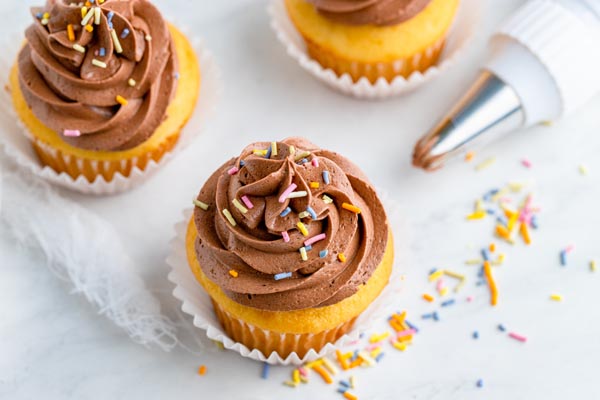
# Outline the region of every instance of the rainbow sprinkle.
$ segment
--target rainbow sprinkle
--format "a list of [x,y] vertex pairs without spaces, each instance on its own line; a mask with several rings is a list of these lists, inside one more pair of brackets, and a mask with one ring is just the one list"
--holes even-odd
[[247,195],[243,195],[241,198],[242,201],[248,209],[252,209],[254,206],[252,202],[250,200]]
[[347,210],[356,214],[360,214],[361,212],[360,208],[357,207],[351,204],[345,202],[342,204],[342,208]]
[[327,195],[323,195],[322,198],[325,204],[329,204],[333,203],[333,199],[332,199],[328,196]]
[[330,180],[329,171],[325,170],[322,174],[323,180],[325,184],[330,184]]
[[307,249],[305,247],[301,247],[299,250],[300,254],[301,254],[301,258],[303,261],[307,261],[308,259],[307,253]]
[[326,234],[325,233],[321,233],[310,238],[305,241],[304,244],[306,246],[312,245],[317,242],[325,239],[326,238]]
[[317,219],[317,215],[313,208],[309,206],[308,206],[306,210],[306,212],[308,212],[312,219],[315,220]]
[[63,135],[67,137],[77,137],[81,136],[81,132],[78,130],[72,130],[66,129],[63,131]]
[[280,204],[281,203],[284,203],[288,197],[297,187],[298,186],[294,183],[293,183],[289,186],[283,191],[278,200]]
[[338,256],[338,260],[343,263],[346,262],[346,258],[344,254],[345,253],[339,253]]
[[122,96],[121,95],[117,95],[115,99],[121,106],[126,106],[128,103],[127,99],[126,99]]
[[290,207],[286,207],[280,214],[280,217],[284,217],[288,215],[292,211]]
[[113,43],[116,53],[119,54],[123,52],[123,50],[120,42],[116,32],[113,28],[112,30],[111,28],[110,33]]
[[239,168],[235,166],[232,167],[227,171],[228,175],[235,175],[238,171],[239,173]]
[[75,44],[71,47],[76,51],[81,53],[85,53],[86,51],[86,49],[82,46],[79,44]]
[[102,68],[106,68],[107,66],[108,65],[104,62],[98,60],[94,58],[91,62],[92,64],[93,65]]
[[283,239],[286,243],[290,241],[290,239],[289,235],[287,231],[282,231],[281,234]]
[[520,334],[513,332],[511,332],[507,335],[511,338],[524,343],[525,342],[527,342],[527,337],[524,336]]
[[235,220],[232,215],[228,209],[223,209],[222,212],[230,224],[235,227],[237,224]]
[[193,200],[193,204],[197,207],[201,208],[201,209],[206,211],[209,207],[209,205],[199,200],[194,198]]
[[229,269],[229,273],[233,278],[237,278],[239,274],[238,273],[236,270],[231,269],[230,271]]
[[136,85],[136,81],[134,79],[130,78],[128,81],[128,85],[132,87],[135,87]]
[[242,214],[246,214],[248,211],[249,210],[236,199],[233,199],[232,203],[236,209],[238,209]]
[[264,362],[263,364],[263,368],[261,374],[261,378],[266,380],[268,378],[269,372],[270,367],[268,363]]
[[129,29],[125,28],[122,32],[120,36],[121,39],[125,39],[129,34],[130,33]]
[[308,195],[307,191],[296,191],[288,194],[287,198],[289,199],[305,197]]
[[284,273],[279,273],[274,275],[274,279],[277,281],[278,280],[290,278],[292,276],[292,272],[282,272]]
[[309,233],[305,225],[301,222],[297,222],[297,224],[296,224],[299,230],[302,234],[304,236],[308,236]]

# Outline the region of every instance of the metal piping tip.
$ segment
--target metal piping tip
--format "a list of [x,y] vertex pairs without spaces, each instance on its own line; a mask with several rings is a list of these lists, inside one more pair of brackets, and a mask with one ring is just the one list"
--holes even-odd
[[413,166],[431,171],[441,168],[448,159],[478,142],[490,141],[500,135],[523,126],[525,121],[525,116],[520,100],[515,91],[496,76],[488,71],[483,71],[479,77],[468,91],[444,118],[426,135],[417,142],[413,154]]

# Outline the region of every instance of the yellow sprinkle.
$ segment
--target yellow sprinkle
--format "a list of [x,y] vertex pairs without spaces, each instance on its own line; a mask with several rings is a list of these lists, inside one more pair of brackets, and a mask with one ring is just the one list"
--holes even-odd
[[389,337],[390,333],[391,332],[387,331],[382,334],[375,334],[371,335],[370,340],[369,338],[370,343],[376,343],[381,341]]
[[596,261],[595,260],[591,260],[593,261],[590,261],[590,270],[593,272],[595,272],[597,269]]
[[339,253],[338,256],[338,260],[342,262],[346,262],[346,257],[343,253]]
[[466,282],[466,277],[465,279],[461,279],[457,285],[455,286],[454,291],[456,293],[460,291],[465,284]]
[[442,296],[446,296],[448,292],[448,288],[447,287],[443,287],[439,290],[439,294]]
[[470,151],[471,152],[467,152],[465,156],[465,161],[468,162],[472,160],[474,158],[475,154],[474,152]]
[[407,343],[403,342],[394,341],[393,343],[393,347],[401,351],[405,351],[407,347]]
[[356,214],[360,214],[361,212],[360,208],[357,207],[351,204],[344,202],[341,207]]
[[235,220],[228,209],[223,209],[222,212],[230,224],[235,227],[237,224]]
[[209,205],[199,200],[195,199],[193,199],[193,203],[195,206],[200,208],[206,211],[208,209]]
[[557,294],[551,294],[550,297],[551,300],[556,301],[562,301],[562,299],[563,299],[561,295]]
[[304,151],[302,152],[297,154],[294,158],[295,161],[298,161],[309,156],[311,153],[308,151]]
[[584,165],[579,165],[579,171],[581,175],[588,175],[588,168]]
[[467,265],[480,265],[484,262],[483,261],[482,259],[468,259],[470,260],[466,260],[465,263]]
[[323,360],[321,359],[316,359],[318,360],[311,361],[305,364],[305,367],[310,368],[314,368],[315,366],[319,366],[323,364]]
[[469,220],[483,219],[487,214],[484,210],[478,210],[468,215],[467,216],[466,218]]
[[290,155],[294,155],[296,150],[295,147],[296,146],[290,145],[289,148],[289,153]]
[[544,121],[540,122],[540,125],[548,127],[551,127],[554,123],[553,121],[547,120],[548,121]]
[[132,87],[135,87],[136,83],[137,82],[133,79],[131,77],[128,81],[128,85]]
[[123,50],[117,35],[116,31],[113,28],[112,30],[111,28],[110,33],[115,49],[116,53],[120,54],[121,52],[122,54]]
[[477,199],[475,203],[475,211],[479,211],[484,210],[483,205],[483,203],[481,199]]
[[117,95],[115,99],[116,99],[117,102],[123,106],[125,106],[129,103],[128,102],[125,98],[120,95]]
[[92,64],[93,65],[102,68],[106,68],[107,66],[107,64],[106,63],[101,61],[94,58],[91,62]]
[[86,31],[91,33],[91,31],[92,33],[94,29],[92,25],[86,25],[85,27]]
[[456,279],[463,280],[465,279],[465,276],[461,274],[448,270],[444,270],[443,273],[448,276]]
[[433,302],[434,301],[434,297],[431,295],[427,293],[424,293],[422,296],[423,299],[429,302]]
[[491,197],[492,202],[497,202],[500,198],[506,194],[507,194],[507,189],[505,188],[503,188],[500,190],[495,194]]
[[74,41],[75,40],[75,36],[73,26],[72,24],[68,24],[67,27],[67,34],[68,38],[70,41]]
[[476,165],[475,169],[476,171],[480,171],[487,168],[493,164],[495,163],[496,159],[495,157],[491,157]]
[[294,382],[290,381],[284,381],[285,386],[286,385],[294,388],[298,386],[298,384]]
[[264,156],[267,154],[267,150],[263,149],[263,150],[258,149],[254,149],[253,152],[253,154],[257,155]]
[[301,247],[299,250],[301,255],[301,259],[304,261],[307,261],[308,259],[307,252],[305,247]]
[[238,273],[237,271],[232,269],[233,270],[229,270],[229,273],[232,277],[237,278],[239,274]]
[[332,199],[328,196],[327,195],[323,195],[322,198],[325,204],[329,204],[333,203],[333,199]]
[[98,2],[98,4],[103,4],[105,0],[97,0]]
[[504,253],[500,253],[495,261],[492,262],[493,265],[500,265],[504,262],[505,258],[505,254]]
[[271,141],[271,154],[272,156],[276,156],[278,155],[278,151],[277,144],[274,140],[272,143]]
[[300,373],[298,369],[294,369],[292,373],[292,378],[293,382],[297,384],[300,383]]
[[380,347],[378,347],[376,348],[370,352],[370,356],[375,359],[382,351],[382,348]]
[[349,381],[350,385],[352,389],[356,388],[355,376],[354,378],[354,376],[350,376]]
[[50,14],[47,12],[45,12],[42,17],[44,19],[48,19],[50,18]]
[[81,17],[84,18],[87,14],[87,7],[85,6],[84,5],[81,9]]
[[430,274],[428,278],[430,283],[431,282],[434,281],[441,277],[444,273],[444,270],[442,269],[438,270],[437,270]]
[[99,7],[95,7],[94,10],[94,23],[95,25],[99,25],[101,21],[101,10]]
[[376,361],[372,358],[369,355],[369,354],[364,351],[359,351],[357,355],[358,355],[358,357],[364,361],[370,366],[376,365]]
[[298,214],[298,217],[301,219],[306,218],[310,216],[310,213],[307,211],[303,211]]
[[93,18],[94,14],[94,8],[87,10],[87,7],[83,7],[82,9],[82,13],[83,13],[83,9],[86,8],[86,13],[81,22],[82,27],[83,26],[86,26],[91,19]]
[[310,187],[314,189],[318,189],[320,185],[319,186],[319,182],[310,182]]
[[308,236],[309,233],[305,225],[301,222],[299,222],[296,224],[298,228],[302,234],[304,236]]
[[74,44],[73,47],[73,49],[81,53],[85,53],[86,51],[86,49],[82,46],[79,44]]
[[518,192],[522,190],[525,186],[525,184],[521,182],[509,182],[508,187],[511,191],[516,192]]
[[339,371],[338,369],[328,358],[324,357],[323,359],[322,357],[323,365],[332,375],[335,375],[339,373]]
[[507,228],[510,232],[512,232],[518,220],[518,215],[516,212],[513,216],[508,219]]
[[246,214],[248,211],[249,210],[236,199],[233,199],[232,203],[242,214]]

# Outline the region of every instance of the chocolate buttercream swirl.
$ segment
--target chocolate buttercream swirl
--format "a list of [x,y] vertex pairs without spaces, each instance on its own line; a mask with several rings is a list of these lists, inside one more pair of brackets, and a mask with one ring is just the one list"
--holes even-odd
[[47,126],[63,135],[63,140],[78,148],[100,151],[115,151],[133,148],[149,138],[166,116],[166,110],[176,86],[177,60],[173,42],[166,23],[157,9],[146,0],[96,0],[86,7],[77,2],[68,0],[47,0],[45,7],[31,9],[35,22],[25,31],[27,42],[18,56],[20,87],[35,116]]
[[314,5],[319,13],[334,21],[350,25],[374,25],[385,26],[398,24],[403,22],[412,18],[420,12],[429,4],[430,0],[306,0]]
[[[384,209],[374,190],[362,172],[348,160],[336,153],[320,149],[304,139],[290,138],[276,144],[274,149],[270,143],[255,143],[245,148],[239,157],[232,159],[220,167],[208,180],[196,199],[209,205],[207,210],[197,207],[194,216],[198,235],[196,253],[203,272],[212,281],[219,285],[227,296],[241,304],[259,309],[284,311],[323,306],[336,303],[353,294],[367,281],[382,260],[388,238],[388,225]],[[307,231],[303,234],[298,226],[299,221]],[[305,260],[300,251],[301,247],[306,250]],[[291,186],[294,194],[287,198]],[[232,221],[225,215],[228,211],[231,215]]]

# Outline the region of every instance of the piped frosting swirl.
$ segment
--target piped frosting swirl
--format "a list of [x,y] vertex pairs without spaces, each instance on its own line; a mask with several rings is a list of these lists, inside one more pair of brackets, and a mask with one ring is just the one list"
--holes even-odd
[[320,14],[334,21],[350,25],[372,25],[385,26],[399,24],[412,18],[420,12],[429,4],[430,0],[306,0],[314,5]]
[[377,195],[362,172],[353,164],[339,154],[318,148],[308,141],[297,138],[290,138],[278,143],[255,143],[245,148],[239,157],[232,159],[220,167],[208,180],[196,199],[209,207],[205,210],[197,206],[194,216],[198,235],[196,251],[203,273],[211,280],[219,285],[228,297],[243,305],[266,310],[283,311],[317,307],[336,303],[353,294],[365,283],[382,260],[388,237],[387,218]]
[[78,148],[100,151],[117,151],[132,148],[142,143],[150,137],[166,116],[167,107],[175,91],[177,64],[175,49],[167,25],[159,11],[148,0],[96,0],[88,3],[89,7],[71,0],[47,0],[45,7],[31,8],[35,22],[25,31],[27,42],[18,56],[20,86],[26,100],[33,112],[44,124],[62,135],[63,140]]

